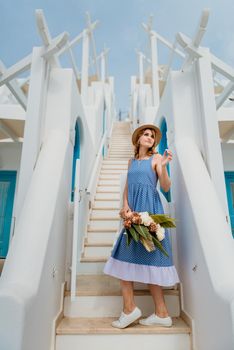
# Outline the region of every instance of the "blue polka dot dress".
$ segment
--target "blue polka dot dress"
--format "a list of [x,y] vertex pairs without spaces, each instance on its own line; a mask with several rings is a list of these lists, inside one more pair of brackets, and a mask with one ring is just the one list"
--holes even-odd
[[[167,230],[165,230],[165,238],[161,243],[168,253],[169,257],[165,255],[158,249],[152,252],[148,252],[144,247],[140,241],[136,242],[133,239],[128,247],[127,244],[127,236],[124,228],[123,228],[113,249],[111,256],[108,260],[104,268],[104,273],[128,281],[136,281],[146,283],[155,284],[163,286],[171,286],[179,282],[179,280],[175,266],[173,264],[169,235]],[[127,176],[128,186],[128,204],[132,211],[142,212],[146,211],[150,213],[160,214],[164,213],[161,201],[156,187],[158,179],[157,175],[152,168],[152,157],[146,160],[140,160],[133,159],[130,164]]]

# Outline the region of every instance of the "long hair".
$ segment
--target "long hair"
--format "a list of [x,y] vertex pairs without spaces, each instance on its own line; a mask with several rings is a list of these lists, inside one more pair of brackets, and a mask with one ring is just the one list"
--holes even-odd
[[156,133],[154,129],[147,128],[140,131],[139,132],[136,138],[136,142],[134,148],[134,156],[137,160],[139,157],[139,148],[140,150],[139,138],[144,134],[145,130],[151,130],[152,133],[154,137],[154,143],[147,151],[147,156],[153,156],[151,155],[159,153],[155,151],[156,143]]

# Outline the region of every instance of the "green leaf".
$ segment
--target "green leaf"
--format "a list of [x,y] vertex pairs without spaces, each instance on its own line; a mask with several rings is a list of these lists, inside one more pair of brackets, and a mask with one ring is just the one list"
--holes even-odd
[[130,233],[128,229],[126,229],[127,241],[127,245],[129,246],[131,242],[132,238],[132,235]]
[[169,257],[169,255],[165,249],[164,249],[162,245],[156,238],[152,236],[152,239],[155,245],[162,253],[168,257]]
[[149,232],[148,228],[143,225],[140,225],[134,224],[132,225],[135,230],[136,230],[138,234],[146,239],[150,239],[150,235],[151,236]]
[[131,227],[129,228],[130,234],[131,234],[133,239],[134,239],[137,243],[139,239],[139,235],[138,234],[133,227]]
[[175,221],[177,221],[173,218],[172,218],[165,214],[152,214],[154,215],[150,215],[153,220],[157,223],[161,225],[163,227],[167,228],[176,227]]

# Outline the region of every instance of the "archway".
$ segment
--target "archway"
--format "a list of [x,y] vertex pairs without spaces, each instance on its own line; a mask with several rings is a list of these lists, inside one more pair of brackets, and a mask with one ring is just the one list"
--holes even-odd
[[72,181],[71,198],[72,203],[74,200],[75,179],[76,165],[76,160],[79,159],[80,159],[80,131],[79,122],[77,119],[75,126],[75,141],[73,153],[73,157],[72,174]]
[[[162,135],[162,137],[159,146],[159,152],[162,156],[164,152],[168,147],[167,140],[167,124],[165,118],[163,118],[161,123],[160,124],[160,128]],[[168,192],[164,192],[162,188],[161,191],[169,203],[171,200],[171,194],[170,189]],[[168,163],[167,168],[167,170],[170,177],[170,167]]]

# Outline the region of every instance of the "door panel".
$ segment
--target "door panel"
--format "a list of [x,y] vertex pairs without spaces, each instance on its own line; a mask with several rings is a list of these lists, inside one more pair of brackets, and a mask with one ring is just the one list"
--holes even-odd
[[12,214],[14,199],[15,190],[16,176],[16,171],[0,171],[0,257],[6,257],[8,251],[10,234],[11,228],[12,218]]

